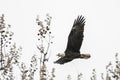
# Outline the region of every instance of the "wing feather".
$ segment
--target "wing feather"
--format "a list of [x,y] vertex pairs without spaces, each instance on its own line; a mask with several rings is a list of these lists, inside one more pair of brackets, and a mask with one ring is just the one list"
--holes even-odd
[[85,22],[85,18],[82,16],[78,16],[77,20],[76,18],[75,20],[72,28],[70,33],[68,37],[68,41],[67,46],[65,52],[65,54],[70,54],[67,52],[81,52],[79,51],[80,49],[82,44],[83,38],[84,34],[83,36]]

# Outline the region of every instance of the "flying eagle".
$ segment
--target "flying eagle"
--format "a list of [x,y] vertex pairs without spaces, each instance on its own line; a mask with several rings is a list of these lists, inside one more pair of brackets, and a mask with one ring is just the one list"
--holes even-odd
[[77,19],[75,19],[73,26],[70,33],[68,37],[68,41],[67,46],[65,52],[65,56],[62,57],[53,63],[63,64],[71,61],[74,59],[79,58],[86,59],[90,58],[90,54],[82,54],[81,55],[80,50],[82,43],[84,35],[83,36],[85,22],[85,18],[81,15],[82,16],[78,16]]

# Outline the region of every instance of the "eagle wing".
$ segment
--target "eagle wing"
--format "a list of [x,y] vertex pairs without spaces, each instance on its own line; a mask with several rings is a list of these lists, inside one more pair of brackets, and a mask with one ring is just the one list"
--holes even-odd
[[85,22],[85,18],[82,16],[78,16],[77,20],[76,18],[75,20],[72,28],[70,33],[68,37],[68,41],[67,46],[65,51],[65,55],[66,56],[62,57],[53,63],[56,63],[63,64],[71,61],[76,58],[80,58],[81,55],[79,50],[80,50],[81,45],[82,45],[83,38],[84,34],[83,36]]
[[67,46],[65,51],[65,55],[70,55],[69,51],[70,52],[74,52],[79,53],[81,52],[79,51],[81,47],[84,35],[83,36],[85,22],[85,18],[82,16],[78,16],[77,20],[76,18],[75,20],[72,28],[70,33],[68,37],[68,41]]

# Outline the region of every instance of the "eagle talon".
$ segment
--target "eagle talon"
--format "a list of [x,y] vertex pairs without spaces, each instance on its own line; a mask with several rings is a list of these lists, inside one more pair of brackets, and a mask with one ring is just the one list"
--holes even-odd
[[82,59],[88,59],[92,56],[89,54],[81,54],[80,57]]

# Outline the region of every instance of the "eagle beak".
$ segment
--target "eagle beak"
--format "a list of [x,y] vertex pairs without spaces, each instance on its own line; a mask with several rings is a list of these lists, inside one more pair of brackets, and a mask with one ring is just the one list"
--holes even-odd
[[84,59],[88,59],[92,56],[89,54],[82,54],[81,53],[80,58]]

